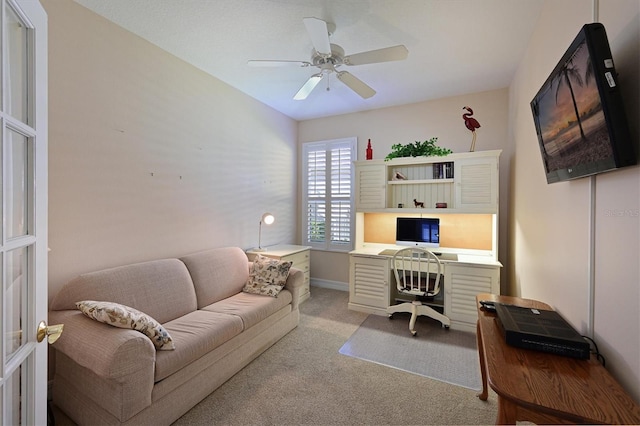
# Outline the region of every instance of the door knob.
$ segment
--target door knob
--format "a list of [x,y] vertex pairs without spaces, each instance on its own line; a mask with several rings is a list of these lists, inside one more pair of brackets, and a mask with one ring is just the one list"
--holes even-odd
[[45,321],[41,321],[38,326],[37,331],[37,341],[42,342],[46,336],[49,344],[53,344],[60,336],[64,328],[64,324],[60,324],[49,326],[48,327]]

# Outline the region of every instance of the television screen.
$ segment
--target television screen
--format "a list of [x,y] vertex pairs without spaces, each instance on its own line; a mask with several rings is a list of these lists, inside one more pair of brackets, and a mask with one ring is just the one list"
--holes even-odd
[[398,217],[396,227],[396,244],[400,245],[424,247],[439,247],[439,219],[435,218],[406,218]]
[[531,106],[548,183],[578,178],[634,164],[636,160],[622,101],[616,73],[604,26],[598,23],[584,25],[579,33],[532,101]]

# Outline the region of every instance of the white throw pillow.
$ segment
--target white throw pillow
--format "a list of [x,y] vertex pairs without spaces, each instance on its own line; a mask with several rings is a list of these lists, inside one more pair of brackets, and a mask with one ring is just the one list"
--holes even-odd
[[247,293],[264,295],[273,297],[277,297],[280,291],[284,288],[293,262],[289,261],[282,261],[257,254],[254,259],[248,280],[243,289],[243,291]]
[[83,314],[92,319],[115,327],[132,329],[140,332],[147,336],[152,342],[157,350],[172,350],[176,348],[171,337],[161,324],[148,315],[133,308],[120,304],[111,302],[86,300],[77,302],[76,306]]

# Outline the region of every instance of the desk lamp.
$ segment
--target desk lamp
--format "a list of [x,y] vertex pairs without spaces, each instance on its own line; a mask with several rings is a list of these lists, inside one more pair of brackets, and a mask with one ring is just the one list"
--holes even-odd
[[261,245],[261,230],[263,221],[265,225],[270,225],[274,223],[275,219],[275,217],[270,213],[264,213],[261,218],[260,222],[259,223],[259,243],[258,248],[254,250],[260,252],[266,251],[266,249],[262,248]]

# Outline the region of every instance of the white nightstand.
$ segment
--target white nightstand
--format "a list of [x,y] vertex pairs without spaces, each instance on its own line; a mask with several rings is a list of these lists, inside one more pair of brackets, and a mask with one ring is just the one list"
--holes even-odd
[[306,300],[310,297],[310,247],[297,245],[276,245],[263,248],[264,251],[248,250],[246,252],[249,260],[253,260],[253,257],[257,254],[276,259],[293,262],[292,266],[303,271],[304,275],[304,283],[300,295],[299,302],[302,302]]

